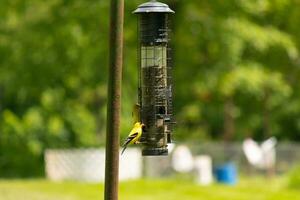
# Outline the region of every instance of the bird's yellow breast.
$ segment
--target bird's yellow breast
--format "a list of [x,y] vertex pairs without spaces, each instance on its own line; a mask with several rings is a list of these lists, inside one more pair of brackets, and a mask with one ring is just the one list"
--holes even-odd
[[129,135],[130,136],[131,136],[137,133],[137,136],[128,144],[133,144],[140,139],[140,138],[142,134],[142,124],[138,122],[136,123],[135,124]]

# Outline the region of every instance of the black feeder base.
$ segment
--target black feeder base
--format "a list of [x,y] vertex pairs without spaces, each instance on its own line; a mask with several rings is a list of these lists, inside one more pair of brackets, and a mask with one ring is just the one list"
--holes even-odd
[[143,149],[142,152],[142,156],[167,156],[168,154],[168,149],[166,148],[145,148],[147,149]]

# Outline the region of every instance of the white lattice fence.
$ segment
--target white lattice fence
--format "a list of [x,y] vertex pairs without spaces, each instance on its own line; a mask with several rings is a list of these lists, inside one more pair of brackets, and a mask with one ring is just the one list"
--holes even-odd
[[[66,180],[73,180],[93,182],[104,182],[105,158],[105,149],[70,149],[68,150],[46,150],[45,155],[45,166],[46,174],[48,179],[57,181]],[[120,180],[124,180],[140,178],[142,175],[142,159],[140,151],[137,149],[129,149],[120,157],[120,169],[119,174]]]

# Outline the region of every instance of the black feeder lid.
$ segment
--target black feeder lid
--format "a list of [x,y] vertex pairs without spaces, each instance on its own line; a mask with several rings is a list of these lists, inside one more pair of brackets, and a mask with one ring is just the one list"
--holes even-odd
[[170,9],[168,5],[163,3],[162,3],[154,0],[147,2],[140,5],[138,7],[133,13],[135,14],[148,13],[175,13],[174,11]]

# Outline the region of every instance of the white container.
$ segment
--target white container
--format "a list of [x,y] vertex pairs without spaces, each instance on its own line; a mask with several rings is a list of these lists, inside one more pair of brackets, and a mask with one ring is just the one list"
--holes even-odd
[[196,180],[198,184],[203,185],[208,185],[212,183],[213,182],[212,165],[212,160],[210,156],[204,155],[200,155],[202,156],[197,156],[194,161],[195,168],[197,176],[196,175]]

